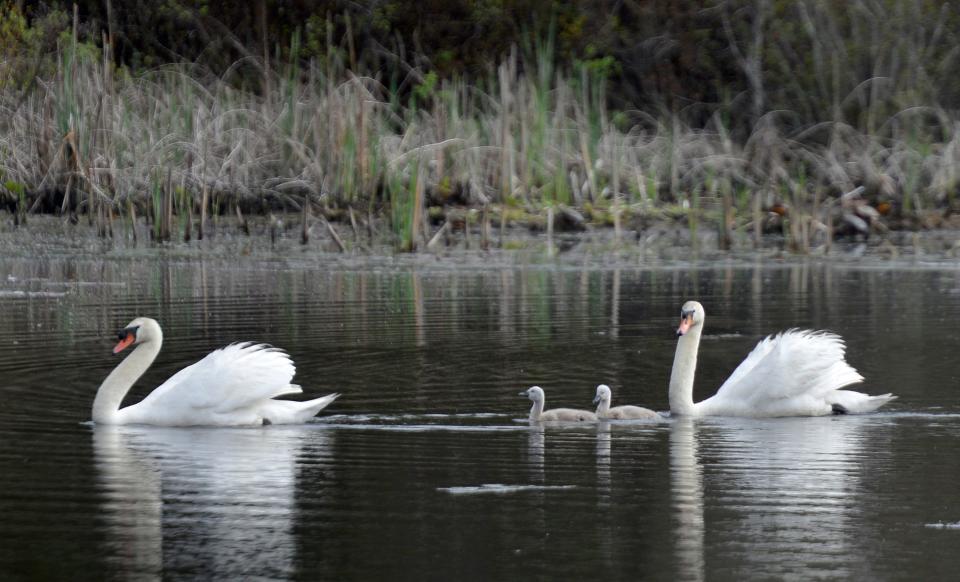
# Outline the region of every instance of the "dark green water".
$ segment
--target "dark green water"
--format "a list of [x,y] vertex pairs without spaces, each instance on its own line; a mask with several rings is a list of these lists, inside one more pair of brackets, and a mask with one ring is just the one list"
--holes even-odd
[[[66,579],[417,579],[948,579],[960,569],[960,364],[960,268],[955,264],[758,264],[607,266],[600,260],[521,266],[456,260],[297,262],[261,255],[212,258],[80,252],[25,253],[12,249],[0,263],[0,579]],[[698,400],[714,391],[762,335],[790,327],[830,328],[848,340],[848,359],[867,379],[863,391],[901,395],[881,413],[866,416],[767,420],[722,419],[532,428],[522,421],[530,404],[516,393],[534,383],[545,387],[548,406],[589,407],[596,383],[610,384],[616,401],[665,410],[679,306],[694,297],[706,305],[708,318],[697,383]],[[249,339],[271,343],[290,351],[306,395],[343,394],[322,416],[306,426],[245,429],[105,428],[86,424],[96,388],[118,360],[109,354],[116,330],[137,315],[156,317],[164,327],[165,347],[156,363],[127,399],[133,403],[177,370],[227,342]]]

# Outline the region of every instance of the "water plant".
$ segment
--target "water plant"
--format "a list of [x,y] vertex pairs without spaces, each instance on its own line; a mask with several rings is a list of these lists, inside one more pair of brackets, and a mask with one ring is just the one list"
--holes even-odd
[[[389,79],[367,66],[348,31],[338,39],[330,22],[315,28],[306,42],[297,30],[276,54],[249,54],[221,72],[183,61],[135,72],[113,64],[107,37],[98,46],[80,38],[76,21],[61,38],[55,70],[23,94],[0,84],[0,165],[8,195],[17,197],[20,209],[80,213],[106,225],[114,215],[150,218],[155,239],[204,237],[209,219],[219,213],[301,212],[306,241],[311,200],[317,215],[348,218],[356,232],[356,214],[386,216],[401,249],[414,250],[435,234],[424,218],[428,206],[468,205],[485,210],[479,223],[488,241],[491,216],[505,229],[511,208],[522,207],[532,216],[569,206],[594,209],[613,224],[618,240],[636,217],[673,208],[695,236],[704,220],[719,222],[727,245],[742,231],[761,235],[767,211],[778,205],[788,208],[786,235],[797,250],[806,251],[831,219],[827,209],[839,208],[841,195],[863,185],[865,198],[907,218],[955,203],[959,115],[923,94],[924,106],[913,105],[921,89],[907,87],[902,67],[882,70],[892,81],[855,81],[853,57],[824,53],[835,13],[798,2],[790,5],[824,26],[822,36],[809,37],[813,71],[827,76],[838,66],[847,75],[830,84],[813,81],[823,92],[799,101],[801,109],[815,111],[825,102],[835,103],[831,117],[810,123],[811,112],[765,111],[743,132],[744,123],[731,123],[743,107],[737,95],[717,104],[608,112],[607,80],[611,66],[607,60],[561,64],[552,29],[501,55],[485,74],[444,78],[422,61],[392,67]],[[872,59],[885,64],[889,49],[865,41]],[[783,47],[767,55],[774,66],[785,66],[791,57]],[[396,46],[388,57],[403,62],[404,49]],[[921,63],[916,63],[928,80],[934,73]],[[731,39],[742,38],[732,24]]]

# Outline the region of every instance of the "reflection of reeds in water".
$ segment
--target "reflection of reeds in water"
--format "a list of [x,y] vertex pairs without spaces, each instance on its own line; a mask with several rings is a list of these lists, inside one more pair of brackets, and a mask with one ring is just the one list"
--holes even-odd
[[415,343],[418,347],[422,347],[426,345],[426,335],[424,305],[424,294],[421,276],[417,271],[411,272],[411,283],[413,315],[414,323]]
[[[802,252],[830,238],[833,223],[863,226],[865,219],[841,208],[840,195],[862,185],[870,201],[893,202],[907,216],[951,200],[957,183],[956,156],[960,146],[956,114],[941,107],[914,108],[917,87],[903,87],[902,70],[885,71],[889,82],[864,83],[851,72],[817,98],[838,104],[837,117],[823,123],[798,123],[793,115],[777,111],[760,116],[747,135],[734,138],[729,116],[738,113],[736,100],[716,105],[716,114],[688,122],[683,113],[607,112],[604,79],[589,68],[559,68],[550,38],[504,57],[485,78],[442,80],[414,69],[402,87],[362,74],[363,62],[347,63],[341,51],[330,50],[326,61],[301,62],[299,35],[291,37],[286,62],[250,56],[218,74],[189,63],[172,63],[132,77],[76,37],[76,27],[63,46],[53,82],[41,82],[0,120],[0,183],[5,195],[35,209],[62,195],[63,211],[86,213],[106,225],[114,213],[151,215],[157,240],[171,239],[173,215],[179,215],[184,238],[195,228],[201,237],[207,217],[238,203],[254,210],[269,206],[300,212],[307,197],[324,197],[324,210],[363,208],[387,214],[400,248],[414,250],[426,236],[425,205],[457,197],[490,211],[482,220],[483,241],[493,219],[505,226],[514,207],[573,205],[588,208],[593,219],[613,225],[617,238],[632,215],[645,214],[682,219],[695,235],[704,219],[720,224],[721,245],[730,245],[736,229],[760,234],[765,210],[778,202],[788,209],[783,227],[791,247]],[[824,79],[855,65],[834,52],[835,63],[815,62]],[[810,17],[829,38],[831,12],[817,10]],[[252,70],[264,79],[262,92],[245,89]],[[857,113],[844,118],[842,109],[855,101]]]
[[619,337],[620,323],[620,306],[621,284],[621,269],[614,269],[613,274],[610,303],[610,337],[615,339]]

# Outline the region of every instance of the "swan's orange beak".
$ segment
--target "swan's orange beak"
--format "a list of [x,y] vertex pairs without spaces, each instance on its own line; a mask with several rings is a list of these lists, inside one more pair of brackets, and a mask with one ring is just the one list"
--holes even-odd
[[114,355],[118,354],[132,344],[133,344],[136,338],[135,334],[131,332],[127,332],[125,336],[123,331],[119,334],[120,336],[120,340],[115,346],[112,351]]
[[694,314],[692,313],[686,313],[681,316],[681,321],[679,326],[677,330],[677,335],[681,336],[687,333],[693,324]]

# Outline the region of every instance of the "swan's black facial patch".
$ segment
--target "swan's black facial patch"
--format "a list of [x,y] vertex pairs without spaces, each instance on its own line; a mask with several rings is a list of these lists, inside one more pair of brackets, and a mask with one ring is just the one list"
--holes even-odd
[[118,340],[123,340],[132,335],[132,336],[136,337],[137,331],[139,330],[139,326],[132,326],[122,330],[122,331],[118,332],[117,336]]

